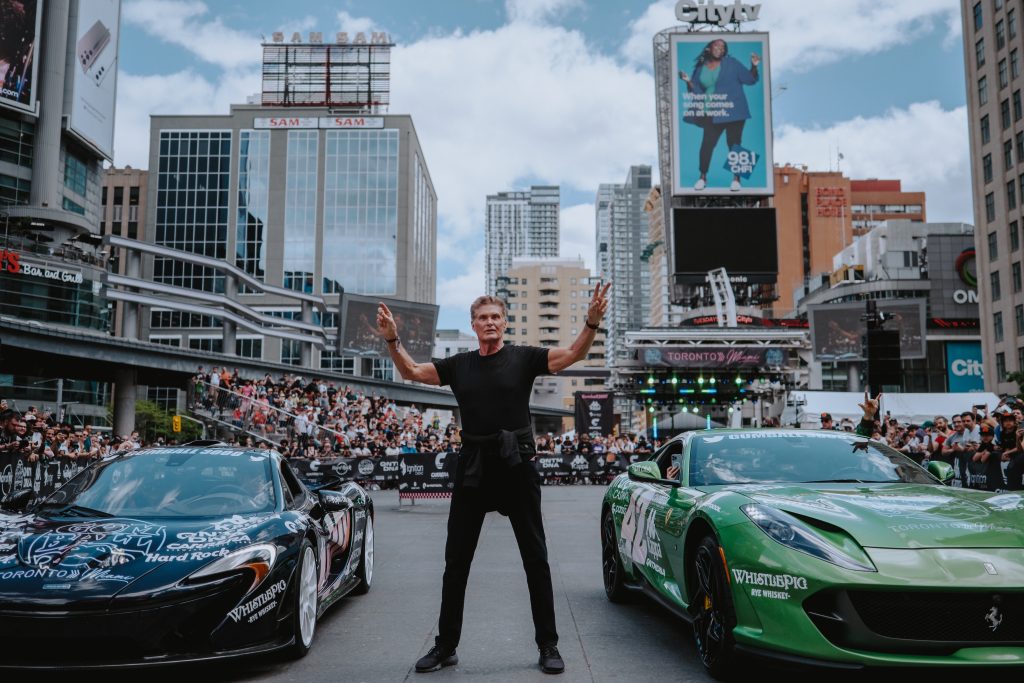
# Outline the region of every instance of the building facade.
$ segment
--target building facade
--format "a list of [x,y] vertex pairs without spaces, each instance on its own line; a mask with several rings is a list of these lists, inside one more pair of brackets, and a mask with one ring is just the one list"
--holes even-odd
[[680,326],[685,316],[686,310],[682,307],[671,303],[672,286],[670,260],[662,200],[660,186],[655,186],[650,192],[644,204],[644,211],[647,215],[649,245],[639,257],[648,264],[650,276],[650,314],[648,324],[652,328]]
[[[433,304],[436,290],[436,195],[411,117],[398,115],[336,117],[324,108],[281,108],[235,104],[227,115],[154,116],[151,120],[150,162],[154,177],[148,188],[145,241],[224,262],[267,288],[240,285],[219,269],[159,256],[147,262],[145,276],[162,285],[225,295],[261,315],[313,323],[336,331],[338,307],[345,292]],[[390,360],[341,358],[328,346],[308,351],[300,341],[230,333],[237,354],[276,362],[390,377]],[[140,322],[140,338],[216,352],[225,352],[224,320],[165,309],[151,307]],[[273,294],[274,288],[323,299],[323,310],[305,311],[292,297]]]
[[1016,393],[1019,385],[1008,378],[1009,373],[1024,372],[1024,293],[1022,287],[1021,205],[1024,194],[1024,80],[1021,76],[1021,57],[1024,47],[1021,24],[1023,7],[1016,0],[961,0],[974,211],[977,275],[981,314],[982,353],[987,389],[999,393]]
[[649,220],[644,208],[652,187],[650,165],[631,166],[623,184],[613,186],[610,203],[608,276],[613,284],[610,293],[610,306],[606,317],[608,332],[608,357],[612,362],[625,356],[624,340],[626,331],[639,330],[648,325],[651,302],[651,277],[648,263],[641,258],[651,243],[649,236]]
[[[148,171],[127,167],[123,168],[109,167],[104,172],[101,204],[102,212],[101,235],[116,235],[135,240],[144,238],[144,232],[148,183]],[[127,260],[123,250],[104,249],[106,255],[111,261],[107,264],[110,270],[121,275],[126,275]],[[115,336],[122,336],[123,324],[123,302],[115,302],[113,309],[112,331]]]
[[532,186],[529,191],[501,192],[487,197],[485,226],[486,284],[488,294],[497,296],[500,288],[499,278],[506,276],[514,258],[547,258],[559,256],[560,225],[560,190],[558,186]]
[[787,165],[775,167],[775,196],[778,254],[778,298],[773,307],[773,317],[792,316],[796,305],[795,298],[815,277],[832,272],[832,260],[835,255],[851,244],[856,236],[864,234],[874,225],[891,218],[918,221],[925,221],[925,195],[921,192],[903,192],[899,180],[852,180],[837,171],[809,171],[804,167]]
[[[978,296],[973,277],[974,227],[963,223],[926,223],[895,219],[877,225],[834,257],[832,276],[820,276],[813,284],[813,289],[799,300],[798,314],[806,318],[810,309],[817,307],[811,331],[815,338],[814,361],[810,365],[808,389],[832,391],[860,391],[866,368],[863,360],[822,360],[820,356],[830,325],[842,326],[847,332],[860,335],[866,329],[852,329],[863,313],[863,302],[875,301],[879,307],[898,302],[923,306],[923,330],[917,319],[917,312],[892,319],[884,328],[900,331],[903,352],[912,347],[924,352],[902,357],[899,391],[928,393],[980,391],[984,386],[980,363],[981,355]],[[838,304],[850,304],[853,311],[843,318],[834,313]]]
[[610,278],[609,248],[610,242],[611,206],[614,190],[617,186],[613,184],[600,184],[598,190],[595,202],[595,251],[597,274],[603,278]]

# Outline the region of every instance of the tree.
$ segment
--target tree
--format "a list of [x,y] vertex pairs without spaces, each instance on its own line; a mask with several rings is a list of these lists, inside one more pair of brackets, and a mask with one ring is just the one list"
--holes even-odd
[[1018,383],[1018,398],[1024,399],[1024,369],[1016,372],[1010,373],[1007,376],[1008,380]]
[[187,420],[182,420],[182,431],[178,433],[172,431],[172,414],[154,402],[141,400],[136,402],[135,410],[136,416],[135,423],[144,443],[152,443],[162,437],[165,442],[174,439],[181,443],[201,438],[201,427],[195,423]]

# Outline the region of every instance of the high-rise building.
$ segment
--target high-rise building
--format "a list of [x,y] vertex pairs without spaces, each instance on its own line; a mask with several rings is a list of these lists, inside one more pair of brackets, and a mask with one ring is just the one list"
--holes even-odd
[[[507,275],[508,324],[505,338],[508,343],[546,347],[569,347],[584,328],[590,298],[599,279],[588,270],[582,260],[566,258],[518,259],[513,260]],[[535,382],[533,401],[538,404],[572,409],[574,391],[603,388],[606,383],[604,330],[599,330],[589,354],[579,365],[555,376],[542,376]]]
[[1024,9],[1019,2],[987,0],[961,0],[974,210],[976,261],[982,338],[982,353],[986,389],[1000,393],[1015,393],[1019,387],[1007,377],[1011,372],[1024,372],[1024,296],[1022,292],[1021,207],[1024,196],[1024,80],[1021,76],[1021,55],[1024,50],[1021,13]]
[[791,316],[795,309],[795,297],[803,294],[817,277],[831,274],[833,256],[854,242],[855,236],[864,235],[872,227],[890,219],[925,222],[925,192],[903,192],[900,180],[852,180],[837,171],[814,171],[788,165],[775,167],[775,198],[778,258],[778,298],[773,307],[775,317]]
[[648,215],[643,211],[652,186],[651,167],[647,165],[631,166],[623,184],[612,186],[610,204],[608,274],[612,283],[607,321],[608,335],[608,357],[611,362],[624,358],[627,352],[624,343],[625,331],[641,329],[649,324],[650,308],[650,273],[648,264],[640,258],[650,245]]
[[[104,160],[112,160],[112,149],[120,0],[57,0],[6,3],[2,18],[3,52],[0,56],[0,246],[5,258],[0,261],[0,309],[20,320],[110,331],[110,314],[99,282],[107,264],[99,247]],[[98,47],[87,56],[74,53],[88,36],[96,39]]]
[[536,258],[555,257],[559,256],[560,192],[559,186],[532,186],[529,191],[500,192],[487,197],[486,206],[485,240],[486,244],[486,286],[488,294],[497,295],[502,287],[498,279],[506,276],[514,258]]
[[650,190],[644,205],[644,210],[648,218],[648,245],[640,255],[640,259],[648,264],[650,276],[650,313],[647,325],[652,328],[665,327],[676,327],[683,321],[686,311],[682,306],[671,304],[672,284],[671,278],[672,266],[668,250],[668,239],[666,234],[663,205],[660,187],[656,186]]
[[[133,239],[144,239],[143,228],[145,224],[148,172],[128,166],[124,168],[109,167],[104,173],[101,200],[102,212],[101,235],[115,235]],[[112,271],[120,275],[127,275],[127,261],[123,250],[118,249],[113,253],[107,255],[114,260],[109,264]],[[113,332],[115,336],[122,336],[124,302],[117,301],[114,307]]]
[[599,184],[595,205],[596,213],[595,218],[596,238],[595,249],[597,274],[601,277],[606,279],[610,277],[609,251],[611,211],[610,211],[614,188],[617,186],[613,184]]

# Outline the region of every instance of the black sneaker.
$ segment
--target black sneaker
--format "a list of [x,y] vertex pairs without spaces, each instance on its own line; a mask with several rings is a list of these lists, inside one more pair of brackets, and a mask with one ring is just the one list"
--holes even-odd
[[429,651],[429,652],[417,661],[415,667],[416,672],[420,673],[436,671],[443,667],[458,664],[458,658],[455,650],[450,650],[435,644]]
[[545,646],[540,648],[539,665],[544,673],[553,674],[560,674],[564,672],[565,668],[564,662],[556,646]]

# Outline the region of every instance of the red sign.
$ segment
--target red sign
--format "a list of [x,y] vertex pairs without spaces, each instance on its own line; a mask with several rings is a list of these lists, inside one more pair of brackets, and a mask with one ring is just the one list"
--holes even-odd
[[5,271],[13,273],[20,273],[21,269],[20,262],[20,254],[13,252],[4,250],[0,250],[0,271]]

